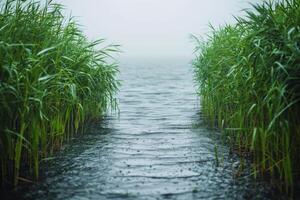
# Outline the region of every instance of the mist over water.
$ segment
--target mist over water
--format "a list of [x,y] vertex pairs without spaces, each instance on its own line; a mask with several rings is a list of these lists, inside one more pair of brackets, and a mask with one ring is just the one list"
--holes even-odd
[[116,97],[118,101],[119,113],[108,113],[102,119],[90,124],[85,135],[74,138],[49,159],[42,162],[39,184],[24,184],[12,191],[5,191],[4,198],[11,199],[64,199],[138,199],[183,199],[275,199],[283,199],[283,197],[274,193],[272,186],[264,180],[255,180],[250,176],[251,164],[243,160],[244,172],[240,170],[238,156],[231,153],[229,146],[225,145],[219,132],[206,126],[201,111],[201,103],[194,87],[193,78],[193,69],[190,65],[193,58],[194,45],[190,38],[190,34],[204,37],[209,30],[208,23],[216,27],[235,22],[233,16],[242,15],[241,10],[251,6],[246,0],[133,0],[53,0],[66,6],[65,15],[74,15],[89,39],[105,38],[109,43],[122,45],[121,49],[123,52],[114,57],[120,65],[118,78],[122,84]]
[[[190,38],[190,34],[200,35],[204,37],[209,31],[208,24],[210,23],[215,27],[223,25],[227,23],[234,23],[234,16],[239,16],[243,14],[242,10],[250,7],[249,0],[211,0],[209,1],[201,0],[109,0],[54,0],[65,5],[67,16],[71,13],[82,26],[83,29],[90,39],[102,38],[106,38],[109,42],[122,45],[121,49],[123,52],[119,57],[126,58],[132,58],[143,57],[147,58],[156,57],[181,57],[190,59],[193,58],[193,53],[194,45]],[[261,0],[253,0],[251,3],[261,2]]]

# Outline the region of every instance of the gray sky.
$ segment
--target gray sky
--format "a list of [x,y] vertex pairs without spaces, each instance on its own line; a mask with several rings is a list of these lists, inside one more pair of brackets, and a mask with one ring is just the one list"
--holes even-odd
[[[171,56],[184,57],[191,57],[194,48],[189,36],[190,34],[203,35],[208,32],[207,24],[212,23],[215,27],[227,23],[232,23],[234,20],[233,15],[237,16],[242,14],[241,10],[245,8],[249,8],[249,0],[55,0],[65,5],[68,13],[72,12],[72,15],[77,17],[77,21],[82,25],[85,32],[90,39],[105,38],[110,42],[122,45],[123,56],[135,57],[156,56],[167,57]],[[263,0],[251,0],[252,4]]]

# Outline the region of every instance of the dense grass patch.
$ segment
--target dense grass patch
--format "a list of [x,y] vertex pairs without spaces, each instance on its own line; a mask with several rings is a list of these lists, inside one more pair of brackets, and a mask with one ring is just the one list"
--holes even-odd
[[62,13],[62,5],[50,3],[44,4],[33,1],[8,0],[1,3],[0,20],[0,123],[0,163],[2,184],[12,179],[15,185],[25,177],[20,177],[20,168],[27,169],[30,175],[27,179],[37,178],[40,160],[46,157],[61,146],[64,141],[69,139],[74,134],[80,131],[85,123],[104,114],[108,107],[115,107],[114,95],[117,90],[118,84],[116,78],[117,66],[106,62],[108,55],[117,50],[117,46],[109,46],[96,50],[103,40],[89,42],[72,19],[65,19]]
[[237,19],[237,23],[213,30],[206,41],[198,41],[198,56],[194,61],[195,79],[199,86],[199,92],[203,112],[212,125],[220,127],[227,133],[239,151],[249,151],[253,152],[254,172],[281,179],[284,186],[290,188],[299,174],[300,166],[300,86],[300,0],[286,0],[272,3],[263,3],[259,5],[253,5],[252,11],[248,11],[245,17]]

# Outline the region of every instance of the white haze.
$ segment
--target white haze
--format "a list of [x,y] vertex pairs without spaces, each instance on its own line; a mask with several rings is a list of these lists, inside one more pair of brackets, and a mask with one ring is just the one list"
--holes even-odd
[[[75,16],[77,21],[81,24],[84,31],[90,39],[104,38],[108,41],[112,43],[120,44],[123,52],[122,57],[181,57],[192,58],[194,45],[191,41],[190,34],[200,35],[204,35],[209,31],[208,24],[210,23],[217,27],[225,24],[234,22],[234,16],[239,16],[243,14],[242,10],[250,7],[249,1],[245,0],[54,0],[65,5],[67,13]],[[251,3],[259,2],[259,0],[253,1]]]

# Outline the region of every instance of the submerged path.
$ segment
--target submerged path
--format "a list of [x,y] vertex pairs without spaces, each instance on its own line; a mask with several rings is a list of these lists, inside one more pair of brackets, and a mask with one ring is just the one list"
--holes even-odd
[[[119,97],[120,101],[119,107],[121,112],[119,116],[108,117],[101,123],[95,125],[90,129],[90,133],[76,139],[66,146],[64,150],[44,166],[44,178],[38,186],[19,189],[18,194],[26,199],[124,199],[242,199],[267,198],[268,187],[253,182],[250,178],[244,178],[237,180],[233,178],[235,163],[233,158],[228,157],[228,149],[221,144],[218,139],[213,139],[211,130],[206,129],[197,113],[199,109],[198,102],[193,85],[191,67],[186,63],[174,62],[163,63],[159,65],[152,64],[124,63],[121,68],[123,84]],[[217,142],[220,161],[220,166],[216,167],[215,154],[215,148]]]

